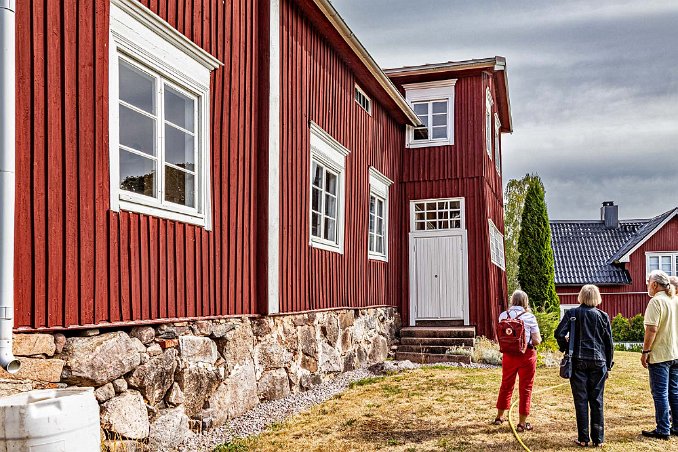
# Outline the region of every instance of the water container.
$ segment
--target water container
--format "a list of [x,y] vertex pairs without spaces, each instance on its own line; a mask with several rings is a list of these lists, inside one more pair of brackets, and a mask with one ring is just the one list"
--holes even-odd
[[17,452],[21,451],[40,452],[95,452],[101,450],[99,415],[99,406],[93,394],[93,388],[69,388],[61,389],[35,390],[6,397],[0,398],[0,452]]

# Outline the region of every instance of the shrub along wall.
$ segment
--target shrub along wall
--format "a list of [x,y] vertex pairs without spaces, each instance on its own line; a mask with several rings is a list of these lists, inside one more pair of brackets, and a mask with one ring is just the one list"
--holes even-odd
[[303,391],[341,372],[351,370],[384,360],[400,326],[400,319],[394,308],[353,309],[261,318],[243,318],[175,323],[113,331],[86,330],[78,336],[67,337],[62,334],[15,334],[14,352],[22,362],[22,369],[12,376],[0,370],[0,396],[36,388],[78,386],[92,387],[101,407],[101,425],[108,437],[120,437],[148,442],[153,450],[170,450],[182,441],[189,430],[189,419],[201,428],[212,428],[248,411],[261,401],[279,399],[293,392]]

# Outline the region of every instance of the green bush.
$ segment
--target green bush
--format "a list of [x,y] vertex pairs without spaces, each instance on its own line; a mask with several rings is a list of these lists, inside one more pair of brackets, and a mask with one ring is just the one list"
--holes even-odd
[[629,341],[636,342],[643,342],[644,338],[644,333],[645,329],[644,324],[644,319],[643,315],[639,314],[630,319],[630,328]]
[[624,317],[619,312],[613,319],[611,324],[613,339],[616,342],[624,342],[629,341],[630,333],[631,329],[630,324],[628,319]]
[[542,338],[542,343],[537,346],[537,350],[540,352],[549,351],[558,351],[559,349],[557,342],[554,336],[554,333],[559,323],[559,312],[543,312],[535,311],[534,314],[537,320]]

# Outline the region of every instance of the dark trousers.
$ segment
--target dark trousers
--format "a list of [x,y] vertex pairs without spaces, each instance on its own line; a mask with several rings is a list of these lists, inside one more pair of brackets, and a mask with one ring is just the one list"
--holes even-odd
[[[585,442],[592,441],[597,444],[604,443],[604,415],[603,408],[604,388],[607,377],[607,370],[606,363],[598,361],[580,360],[574,360],[572,375],[570,382],[575,406],[578,435],[578,441]],[[589,412],[590,414],[590,431],[589,428]]]

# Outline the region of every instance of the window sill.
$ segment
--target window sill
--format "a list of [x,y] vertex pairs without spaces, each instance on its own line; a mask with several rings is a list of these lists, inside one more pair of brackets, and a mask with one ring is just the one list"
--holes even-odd
[[368,260],[373,261],[388,262],[388,257],[385,255],[376,253],[368,252]]
[[343,254],[343,250],[341,246],[337,244],[314,237],[311,237],[311,240],[309,244],[311,247],[340,254]]
[[129,201],[124,199],[120,199],[119,204],[119,209],[130,212],[137,213],[160,218],[198,226],[207,229],[205,217],[201,215],[197,216],[157,207]]
[[437,141],[415,142],[409,142],[407,145],[408,148],[417,148],[447,146],[454,145],[454,142],[450,140],[444,140],[442,141]]

